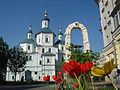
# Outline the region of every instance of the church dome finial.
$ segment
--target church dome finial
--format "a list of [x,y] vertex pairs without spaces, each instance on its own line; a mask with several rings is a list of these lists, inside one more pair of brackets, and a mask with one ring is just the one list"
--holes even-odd
[[62,28],[63,27],[59,26],[59,31],[62,32]]
[[28,26],[29,30],[32,30],[32,24],[29,24],[29,28]]
[[45,8],[44,15],[46,18],[48,14],[46,9]]
[[62,26],[59,26],[59,31],[58,35],[63,35],[62,30]]
[[29,29],[28,33],[33,33],[32,30],[32,24],[29,24],[28,29]]

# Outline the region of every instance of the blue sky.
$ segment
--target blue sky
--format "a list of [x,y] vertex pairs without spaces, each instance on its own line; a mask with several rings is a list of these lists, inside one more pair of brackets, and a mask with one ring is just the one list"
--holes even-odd
[[[99,31],[100,27],[101,29],[100,22],[99,17],[100,17],[99,13],[99,9],[95,3],[94,0],[0,0],[0,36],[2,36],[4,40],[8,43],[10,47],[14,47],[12,46],[17,45],[21,42],[27,37],[28,25],[31,24],[33,25],[33,34],[35,35],[40,30],[41,26],[41,20],[43,16],[43,13],[45,9],[47,10],[49,18],[50,18],[50,29],[57,34],[59,30],[58,29],[59,25],[61,25],[63,29],[62,31],[64,32],[68,25],[76,21],[79,22],[85,26],[88,30],[90,43],[91,45],[91,49],[96,52],[101,52],[103,47],[102,35],[101,34]],[[81,44],[82,46],[82,36],[80,31],[78,30],[72,30],[72,42],[75,44]],[[34,35],[33,38],[35,39]]]

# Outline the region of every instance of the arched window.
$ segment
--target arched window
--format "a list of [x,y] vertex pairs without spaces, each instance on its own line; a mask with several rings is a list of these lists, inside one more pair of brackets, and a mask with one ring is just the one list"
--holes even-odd
[[46,35],[45,38],[45,42],[48,43],[49,41],[48,35]]
[[29,60],[32,60],[32,56],[29,56]]
[[62,47],[62,52],[64,49],[64,47]]
[[48,52],[51,52],[51,48],[49,48]]
[[42,63],[42,61],[40,59],[39,65],[43,64]]
[[45,23],[45,27],[47,25],[46,21]]
[[47,59],[47,63],[50,63],[49,59]]
[[39,37],[39,41],[40,43],[40,39]]
[[28,50],[30,50],[30,45],[28,45]]
[[44,53],[44,47],[42,50],[42,53]]

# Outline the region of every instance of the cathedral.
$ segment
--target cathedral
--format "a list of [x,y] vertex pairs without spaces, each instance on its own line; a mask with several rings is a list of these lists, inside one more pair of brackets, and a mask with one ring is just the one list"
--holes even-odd
[[[27,81],[31,80],[36,81],[43,81],[43,76],[51,75],[50,76],[50,81],[53,81],[52,76],[57,74],[61,69],[61,64],[62,62],[65,58],[65,41],[63,41],[63,34],[61,30],[61,27],[59,27],[59,31],[58,35],[57,35],[51,30],[49,26],[50,22],[50,20],[46,11],[45,10],[42,20],[42,25],[40,30],[35,35],[35,40],[33,40],[33,36],[32,25],[29,25],[28,31],[27,33],[27,37],[24,41],[20,43],[20,47],[26,52],[29,60],[27,61],[26,66],[23,72],[18,72],[16,77],[16,81],[20,81],[22,80]],[[7,69],[6,77],[6,81],[14,81],[14,75],[9,71],[11,70]],[[57,40],[55,38],[56,36],[58,37]]]

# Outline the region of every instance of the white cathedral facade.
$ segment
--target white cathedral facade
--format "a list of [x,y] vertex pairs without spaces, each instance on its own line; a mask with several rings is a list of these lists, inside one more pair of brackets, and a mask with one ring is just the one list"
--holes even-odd
[[[58,29],[60,29],[57,38],[58,36],[57,42],[55,39],[56,36],[54,32],[50,29],[49,24],[50,24],[50,20],[47,15],[47,13],[45,10],[44,15],[44,16],[42,20],[42,26],[39,32],[35,34],[35,39],[37,40],[33,40],[33,38],[32,25],[29,26],[29,30],[27,34],[27,39],[20,43],[20,47],[23,48],[24,51],[28,53],[27,54],[29,61],[28,60],[24,71],[22,72],[18,72],[17,74],[16,81],[21,81],[21,79],[24,79],[24,81],[30,80],[37,81],[43,81],[43,76],[51,75],[50,76],[50,81],[53,81],[52,76],[57,74],[60,71],[61,67],[61,63],[65,58],[65,41],[63,41],[63,33],[61,32],[61,28]],[[11,70],[7,69],[6,77],[6,81],[14,81],[14,75],[9,71]]]

